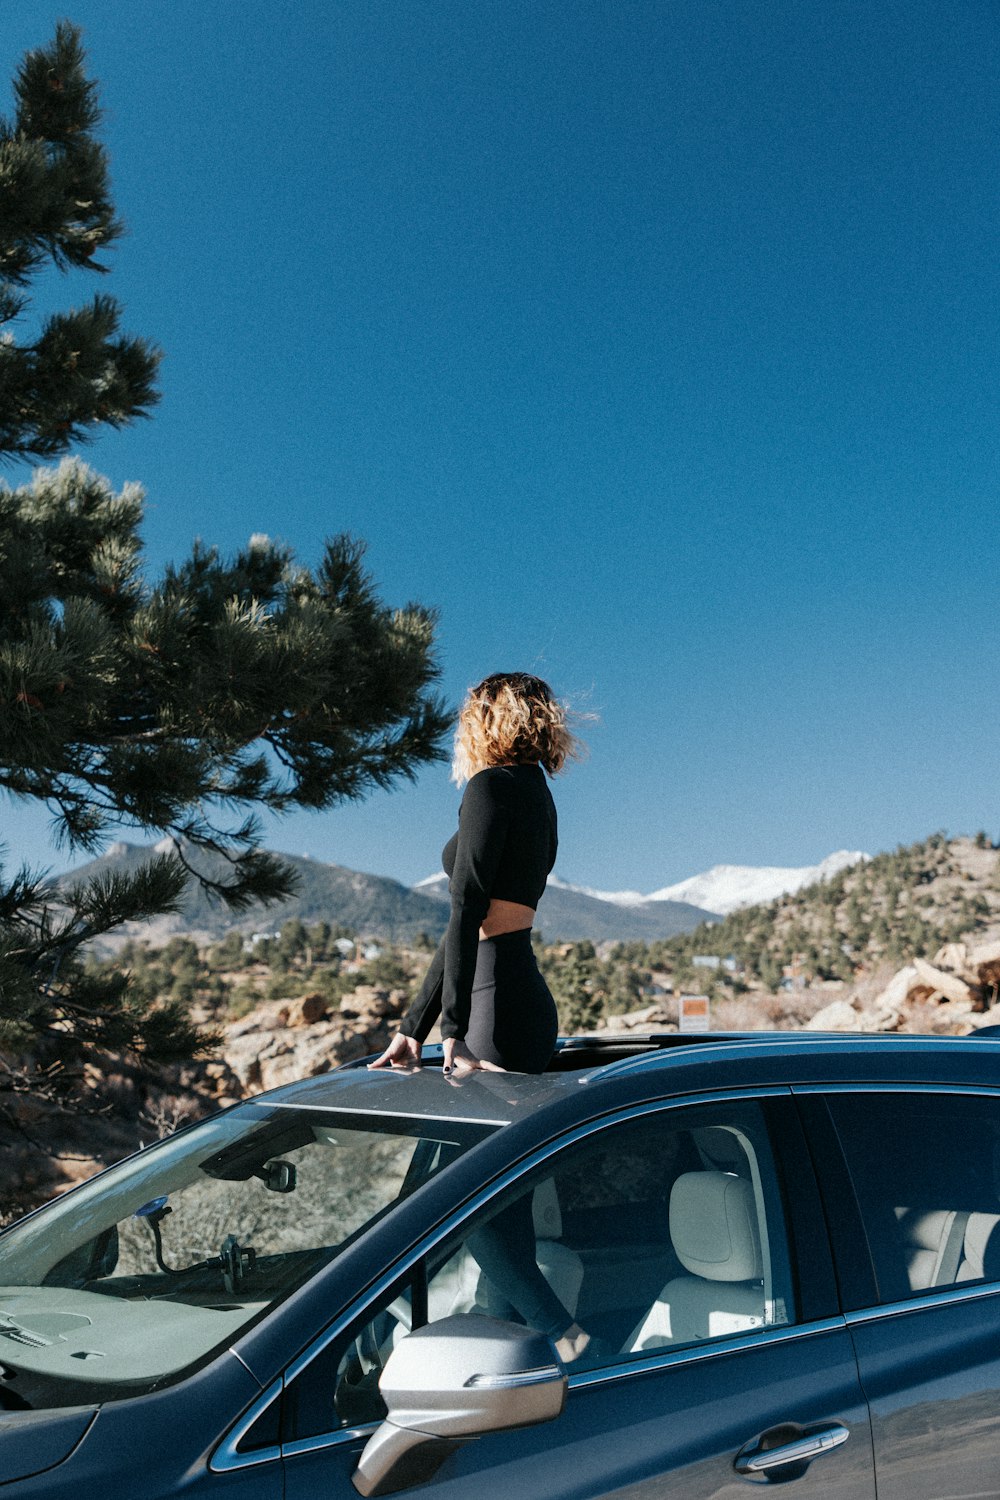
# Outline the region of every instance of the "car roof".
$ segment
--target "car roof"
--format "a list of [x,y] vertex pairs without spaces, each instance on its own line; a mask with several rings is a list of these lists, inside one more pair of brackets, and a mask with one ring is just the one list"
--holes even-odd
[[504,1125],[525,1117],[549,1103],[561,1084],[561,1076],[478,1071],[455,1079],[444,1078],[440,1067],[427,1066],[373,1070],[351,1065],[253,1097],[251,1105],[310,1108],[342,1114],[377,1115],[383,1118],[438,1120],[456,1123]]
[[548,1072],[538,1075],[484,1071],[445,1078],[441,1070],[441,1046],[426,1046],[419,1067],[370,1070],[365,1059],[255,1097],[251,1105],[306,1108],[352,1114],[501,1126],[524,1120],[587,1085],[613,1087],[617,1079],[630,1079],[629,1095],[644,1082],[657,1094],[767,1082],[862,1081],[877,1077],[916,1081],[938,1068],[949,1080],[1000,1083],[1000,1038],[855,1033],[755,1032],[601,1034],[561,1039]]

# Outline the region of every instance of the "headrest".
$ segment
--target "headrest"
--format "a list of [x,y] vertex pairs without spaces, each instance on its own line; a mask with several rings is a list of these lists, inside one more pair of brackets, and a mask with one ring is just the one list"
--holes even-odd
[[924,1210],[896,1207],[894,1211],[901,1230],[904,1244],[913,1247],[934,1251],[939,1249],[954,1217],[953,1212],[946,1210]]
[[677,1256],[688,1272],[713,1281],[733,1282],[757,1279],[763,1274],[753,1189],[750,1183],[729,1173],[717,1171],[685,1173],[675,1181],[670,1197],[669,1216],[670,1233]]
[[976,1212],[970,1214],[965,1234],[964,1253],[967,1264],[963,1269],[965,1273],[959,1279],[976,1279],[983,1277],[989,1280],[1000,1279],[1000,1234],[995,1233],[1000,1222],[999,1215]]
[[548,1178],[541,1181],[534,1190],[532,1202],[533,1223],[536,1237],[544,1239],[560,1239],[562,1234],[562,1221],[560,1205],[554,1179]]

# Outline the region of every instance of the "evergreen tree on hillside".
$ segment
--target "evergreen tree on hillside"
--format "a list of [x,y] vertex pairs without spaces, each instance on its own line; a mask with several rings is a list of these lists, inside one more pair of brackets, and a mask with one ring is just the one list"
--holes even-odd
[[[120,974],[83,967],[77,956],[83,944],[123,922],[176,910],[191,877],[234,911],[291,894],[289,870],[260,849],[256,812],[325,808],[391,783],[438,755],[447,718],[434,692],[433,616],[421,606],[386,609],[362,566],[363,546],[343,536],[330,542],[314,571],[296,563],[288,549],[257,537],[231,561],[201,544],[155,579],[144,568],[139,530],[144,496],[136,485],[118,492],[75,458],[15,488],[0,484],[0,793],[47,806],[66,849],[100,852],[110,832],[128,828],[164,841],[163,853],[133,869],[99,871],[58,893],[26,868],[0,877],[0,1048],[45,1040],[62,1054],[88,1042],[162,1058],[187,1056],[200,1045],[179,1004],[152,1004]],[[99,269],[93,257],[119,230],[108,194],[105,155],[91,133],[98,117],[94,85],[85,76],[77,32],[64,24],[50,48],[28,55],[17,78],[17,118],[0,130],[0,319],[10,324],[25,308],[19,289],[47,265]],[[88,311],[50,319],[34,344],[0,340],[0,454],[55,454],[99,423],[125,423],[149,407],[156,356],[143,342],[118,338],[116,304],[99,298]]]
[[593,944],[587,940],[568,945],[564,953],[557,949],[551,951],[543,950],[541,967],[556,1003],[560,1030],[569,1033],[593,1030],[604,1011],[605,994],[602,988],[600,970]]

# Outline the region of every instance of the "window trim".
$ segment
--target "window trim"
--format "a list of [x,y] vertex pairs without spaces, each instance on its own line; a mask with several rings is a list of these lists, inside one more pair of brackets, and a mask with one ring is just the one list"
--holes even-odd
[[892,1093],[901,1093],[911,1095],[917,1093],[929,1093],[955,1095],[978,1095],[990,1097],[1000,1097],[1000,1086],[938,1083],[934,1082],[882,1082],[864,1081],[856,1083],[810,1083],[789,1085],[792,1093],[798,1096],[808,1095]]
[[786,1325],[689,1346],[673,1351],[661,1349],[644,1356],[613,1365],[569,1375],[569,1390],[589,1388],[637,1374],[650,1374],[675,1366],[782,1342],[795,1338],[809,1337],[844,1329],[846,1325],[844,1315],[804,1323]]
[[234,1471],[274,1461],[281,1458],[281,1444],[241,1453],[237,1447],[246,1434],[274,1401],[280,1401],[283,1390],[283,1380],[279,1377],[261,1393],[227,1432],[223,1439],[211,1453],[207,1468],[213,1473]]
[[[279,1385],[282,1392],[395,1285],[404,1282],[416,1264],[457,1231],[495,1197],[556,1154],[597,1133],[635,1119],[699,1106],[771,1099],[792,1100],[791,1084],[775,1084],[736,1089],[706,1090],[619,1106],[562,1132],[504,1170],[409,1249],[355,1300],[289,1364]],[[790,1337],[803,1337],[845,1326],[842,1316],[813,1320],[672,1351],[655,1350],[618,1365],[568,1376],[570,1390],[657,1370]],[[376,1430],[377,1423],[282,1442],[279,1453],[284,1458],[354,1442]],[[251,1422],[244,1416],[235,1437],[228,1433],[214,1451],[211,1464],[214,1469],[231,1453]],[[797,1248],[795,1203],[789,1202],[784,1206],[792,1254]],[[779,1171],[786,1165],[781,1144],[774,1145]],[[269,1403],[263,1398],[253,1407],[255,1421]],[[240,1466],[247,1465],[250,1455],[236,1455]],[[254,1454],[253,1462],[267,1461]]]
[[[867,1095],[903,1094],[909,1097],[924,1094],[985,1098],[1000,1102],[1000,1087],[983,1084],[920,1082],[865,1081],[858,1083],[829,1082],[791,1085],[793,1096],[800,1098],[824,1098],[831,1095]],[[962,1302],[996,1294],[1000,1291],[1000,1279],[969,1284],[944,1286],[939,1291],[918,1293],[912,1298],[882,1302],[863,1299],[858,1306],[843,1308],[848,1325],[866,1323],[955,1302]],[[877,1272],[851,1170],[832,1112],[827,1107],[825,1111],[830,1140],[819,1144],[828,1160],[831,1147],[837,1154],[835,1170],[843,1177],[839,1193],[846,1183],[856,1213],[867,1266],[866,1283],[878,1296]],[[853,1275],[858,1288],[857,1272],[849,1266],[840,1234],[828,1223],[830,1243],[840,1276],[843,1272],[849,1281]],[[816,1173],[825,1208],[836,1208],[836,1197],[831,1203],[824,1172],[817,1163]],[[807,1137],[812,1147],[816,1133],[814,1123],[808,1119],[803,1122]]]
[[1000,1279],[946,1287],[935,1293],[924,1293],[913,1298],[848,1312],[845,1316],[848,1326],[864,1324],[913,1312],[921,1311],[944,1304],[962,1303],[1000,1294]]

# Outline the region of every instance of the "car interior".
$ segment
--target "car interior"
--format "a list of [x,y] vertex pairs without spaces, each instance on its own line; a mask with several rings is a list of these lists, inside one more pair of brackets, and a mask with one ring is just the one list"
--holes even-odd
[[[618,1141],[586,1145],[567,1157],[552,1174],[539,1176],[530,1190],[536,1264],[570,1316],[592,1335],[603,1363],[791,1321],[791,1271],[784,1253],[774,1254],[774,1226],[780,1222],[780,1189],[760,1121],[753,1130],[731,1123],[665,1132],[661,1125],[628,1126]],[[463,1314],[474,1316],[490,1311],[486,1276],[463,1238],[446,1243],[427,1273],[426,1305],[406,1286],[358,1333],[342,1356],[336,1378],[336,1411],[342,1424],[380,1419],[383,1411],[376,1381],[390,1352],[414,1325],[413,1307],[419,1306],[418,1324]],[[578,1368],[594,1367],[585,1354]]]

